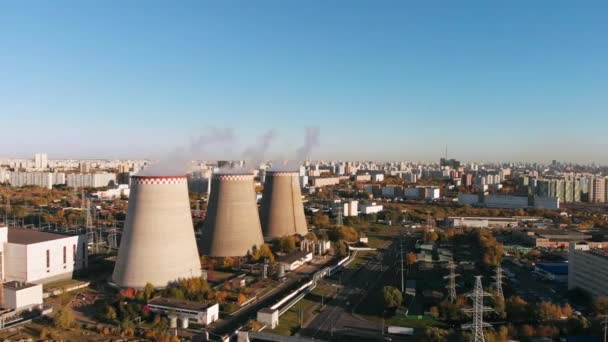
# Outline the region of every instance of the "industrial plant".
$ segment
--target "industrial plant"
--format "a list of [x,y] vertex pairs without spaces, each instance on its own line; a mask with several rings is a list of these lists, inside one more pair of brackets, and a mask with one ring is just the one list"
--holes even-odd
[[303,206],[299,180],[299,173],[296,171],[269,171],[266,175],[266,180],[264,186],[261,209],[261,220],[264,238],[268,240],[296,234],[304,236],[308,233],[308,230]]
[[212,180],[207,215],[202,234],[202,244],[203,254],[213,257],[222,257],[245,256],[253,247],[263,245],[263,239],[253,180],[253,173],[247,172],[233,171],[231,172],[222,172],[214,174]]
[[190,209],[187,186],[187,178],[183,176],[133,176],[131,182],[131,189],[125,225],[112,278],[113,283],[121,287],[142,288],[149,282],[156,287],[163,287],[179,278],[196,277],[201,276],[201,270],[198,252],[195,239]]

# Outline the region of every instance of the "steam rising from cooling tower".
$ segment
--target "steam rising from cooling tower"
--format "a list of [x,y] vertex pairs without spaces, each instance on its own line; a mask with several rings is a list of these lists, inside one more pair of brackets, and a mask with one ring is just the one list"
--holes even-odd
[[213,257],[243,256],[255,246],[261,245],[263,240],[253,181],[253,174],[249,172],[231,170],[219,173],[213,175],[206,220],[203,229],[202,241],[203,253]]
[[265,238],[270,239],[297,234],[305,236],[308,232],[301,195],[299,179],[299,173],[296,171],[269,171],[266,175],[266,179],[263,193],[261,211],[261,221],[263,229],[263,234]]
[[167,283],[180,278],[196,277],[202,275],[192,222],[187,186],[187,180],[185,176],[132,176],[132,186],[123,236],[120,245],[117,259],[112,278],[114,283],[122,287],[143,288],[148,282],[157,287],[165,287]]

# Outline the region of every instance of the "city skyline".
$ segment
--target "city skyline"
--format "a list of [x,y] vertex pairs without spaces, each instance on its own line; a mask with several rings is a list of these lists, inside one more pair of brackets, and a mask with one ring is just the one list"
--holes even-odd
[[133,2],[129,8],[112,2],[101,4],[62,1],[33,7],[23,3],[1,4],[0,18],[10,29],[0,32],[6,54],[0,55],[0,110],[3,138],[0,147],[3,157],[27,157],[42,150],[54,158],[158,158],[190,144],[212,129],[231,129],[234,140],[218,149],[204,150],[198,159],[246,159],[243,155],[266,132],[273,130],[277,133],[265,154],[267,159],[294,159],[307,127],[319,127],[319,143],[309,157],[315,159],[398,160],[439,160],[447,144],[450,157],[474,161],[565,161],[606,164],[608,142],[603,130],[608,122],[607,70],[608,49],[603,42],[608,26],[604,19],[606,4],[594,1],[579,5],[563,2],[519,2],[500,5],[474,1],[456,4],[367,3],[361,2],[298,5],[267,1],[263,6],[241,3],[146,3]]

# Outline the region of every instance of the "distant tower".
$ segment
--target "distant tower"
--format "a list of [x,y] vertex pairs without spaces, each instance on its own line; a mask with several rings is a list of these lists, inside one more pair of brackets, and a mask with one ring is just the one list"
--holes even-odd
[[187,180],[185,176],[133,176],[131,180],[131,189],[125,226],[120,244],[116,263],[111,281],[121,287],[142,288],[149,282],[156,287],[165,287],[167,283],[182,278],[201,277],[201,267],[193,229],[187,186]]
[[495,281],[495,285],[496,295],[504,299],[504,296],[502,286],[502,278],[503,274],[502,270],[501,263],[499,262],[496,268],[496,273],[494,277]]
[[449,275],[445,276],[444,279],[448,279],[448,284],[446,287],[448,290],[448,301],[454,304],[457,298],[456,285],[456,278],[459,275],[455,273],[455,270],[457,266],[452,262],[450,262],[448,266],[449,271]]
[[270,239],[297,234],[304,236],[308,233],[308,229],[303,206],[298,171],[267,171],[264,186],[260,217],[264,237]]
[[[91,204],[89,200],[86,200],[86,219],[85,226],[87,237],[88,244],[92,245],[93,247],[93,252],[97,253],[97,248],[95,232],[95,228],[93,224],[93,222]],[[84,199],[83,202],[84,204]]]
[[204,254],[213,257],[227,257],[244,256],[255,246],[264,244],[255,193],[252,173],[238,173],[224,172],[213,174],[212,183],[207,212],[202,234],[202,250]]
[[473,322],[462,326],[463,329],[469,329],[473,330],[473,334],[474,342],[485,342],[483,331],[483,328],[492,326],[489,324],[483,322],[483,313],[493,311],[493,309],[483,305],[483,297],[491,296],[490,294],[483,291],[482,282],[481,280],[482,276],[476,276],[475,290],[465,296],[472,298],[473,308],[463,309],[463,312],[472,313],[473,318]]

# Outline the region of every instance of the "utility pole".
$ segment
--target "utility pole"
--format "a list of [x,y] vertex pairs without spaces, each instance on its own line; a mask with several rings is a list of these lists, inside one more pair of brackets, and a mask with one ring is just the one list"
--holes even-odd
[[400,242],[401,250],[400,254],[401,262],[401,291],[403,294],[405,290],[404,285],[404,270],[403,251],[403,239],[401,238]]
[[455,303],[456,299],[457,299],[456,286],[456,280],[455,280],[459,275],[455,273],[456,265],[455,263],[451,262],[450,262],[448,266],[447,266],[449,270],[449,275],[445,276],[444,275],[444,279],[448,279],[448,284],[446,287],[448,290],[448,299],[451,303]]
[[604,327],[604,342],[608,342],[607,340],[608,334],[608,315],[607,315],[602,323],[602,324]]
[[474,290],[466,295],[468,297],[472,299],[473,304],[472,308],[463,309],[463,312],[472,313],[473,318],[473,322],[462,326],[463,329],[469,329],[473,330],[473,338],[474,342],[485,342],[483,332],[483,328],[487,327],[491,327],[491,325],[483,322],[483,313],[493,311],[493,309],[489,307],[485,307],[483,304],[483,298],[486,297],[491,296],[491,294],[484,292],[481,280],[482,276],[476,276],[476,281]]

